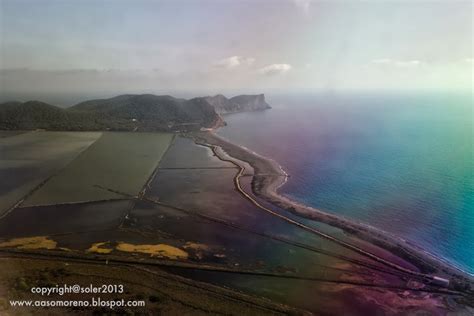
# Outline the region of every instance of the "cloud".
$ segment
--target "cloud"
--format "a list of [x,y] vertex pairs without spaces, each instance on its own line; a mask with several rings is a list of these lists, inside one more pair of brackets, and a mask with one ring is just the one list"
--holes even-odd
[[312,0],[292,0],[296,7],[305,13],[308,13]]
[[390,66],[402,68],[410,68],[417,67],[423,64],[423,62],[418,60],[396,60],[388,58],[383,58],[379,59],[376,59],[371,61],[372,64],[379,65]]
[[472,64],[473,62],[473,58],[465,58],[463,61],[467,63],[468,63]]
[[274,75],[283,74],[291,70],[292,68],[292,66],[288,64],[273,64],[266,66],[259,69],[258,71],[260,74],[267,75]]
[[251,65],[255,62],[255,58],[249,57],[236,56],[232,56],[218,61],[214,63],[214,67],[221,68],[232,69],[243,65],[247,65],[247,66]]
[[392,60],[387,58],[382,58],[380,59],[376,59],[371,61],[371,63],[376,64],[391,64],[392,62]]
[[395,66],[400,67],[417,67],[421,65],[422,63],[421,61],[417,60],[411,60],[407,61],[399,61],[395,62]]

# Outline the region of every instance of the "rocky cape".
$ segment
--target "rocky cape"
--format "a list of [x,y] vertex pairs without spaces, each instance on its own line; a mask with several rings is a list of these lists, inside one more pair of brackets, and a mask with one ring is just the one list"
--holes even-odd
[[208,102],[216,109],[217,113],[222,114],[236,113],[240,112],[255,111],[270,109],[270,105],[266,103],[264,94],[254,95],[241,95],[233,97],[229,99],[224,96],[220,94],[219,95],[206,97],[206,101]]
[[254,95],[239,95],[229,99],[222,95],[184,99],[166,95],[160,96],[149,94],[136,95],[128,94],[106,99],[98,99],[86,101],[65,109],[39,101],[15,102],[8,102],[0,104],[0,130],[34,130],[38,129],[62,131],[96,131],[101,130],[124,131],[166,131],[183,132],[214,128],[226,124],[220,114],[243,112],[268,109],[271,107],[266,103],[264,94]]

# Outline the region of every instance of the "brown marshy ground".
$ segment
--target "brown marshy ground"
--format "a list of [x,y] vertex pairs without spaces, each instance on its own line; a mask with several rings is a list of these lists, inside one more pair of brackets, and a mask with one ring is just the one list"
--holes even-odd
[[[71,314],[78,315],[107,314],[174,315],[204,315],[215,314],[238,315],[269,315],[304,314],[296,309],[259,298],[197,282],[193,282],[156,268],[142,268],[133,266],[77,263],[57,260],[55,261],[26,258],[10,258],[0,257],[0,315],[62,315]],[[145,307],[131,307],[116,308],[112,311],[107,308],[28,308],[10,307],[9,300],[90,300],[98,295],[90,294],[73,294],[45,296],[31,293],[30,288],[38,286],[54,286],[58,284],[79,285],[85,287],[90,285],[99,286],[103,284],[124,285],[124,294],[100,294],[101,300],[123,299],[127,301],[141,301],[145,302]]]

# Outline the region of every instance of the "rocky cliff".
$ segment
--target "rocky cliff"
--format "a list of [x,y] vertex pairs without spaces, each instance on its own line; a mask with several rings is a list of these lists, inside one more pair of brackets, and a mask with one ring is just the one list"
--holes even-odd
[[241,95],[233,97],[229,99],[224,96],[219,94],[220,95],[206,97],[205,99],[215,108],[217,113],[222,114],[236,113],[240,112],[255,111],[263,110],[271,108],[267,102],[266,102],[264,94],[252,95]]

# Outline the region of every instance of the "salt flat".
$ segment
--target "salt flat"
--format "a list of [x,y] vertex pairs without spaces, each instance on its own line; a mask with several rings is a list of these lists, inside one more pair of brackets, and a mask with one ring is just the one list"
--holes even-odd
[[44,205],[77,202],[104,200],[123,198],[123,195],[113,192],[114,191],[122,192],[129,195],[134,195],[138,194],[166,151],[173,138],[173,134],[159,133],[120,133],[106,132],[102,137],[79,156],[57,175],[52,178],[42,187],[26,200],[22,206]]
[[84,150],[98,139],[103,134],[99,132],[29,132],[20,134],[8,133],[2,133],[3,137],[0,138],[0,179],[0,216],[19,201],[43,181],[66,166]]

